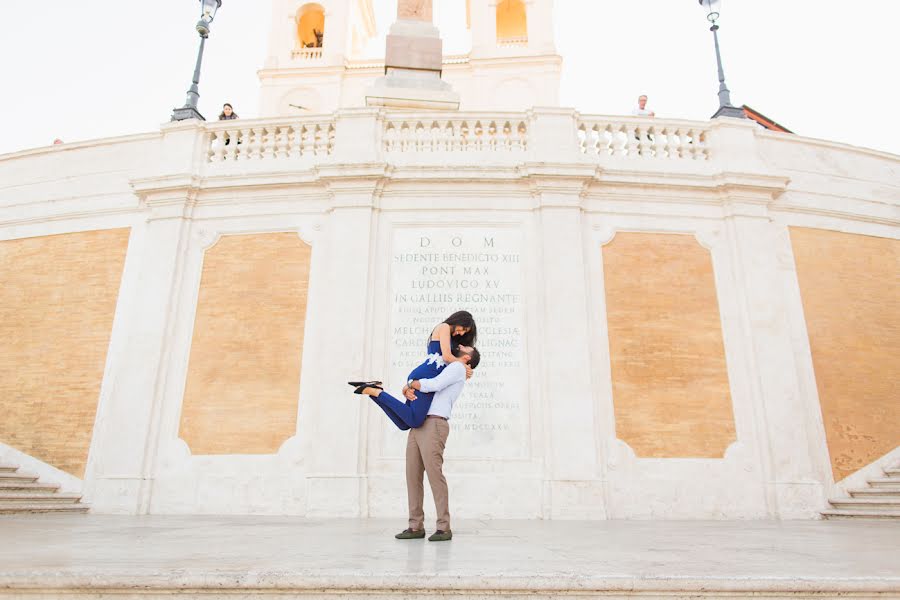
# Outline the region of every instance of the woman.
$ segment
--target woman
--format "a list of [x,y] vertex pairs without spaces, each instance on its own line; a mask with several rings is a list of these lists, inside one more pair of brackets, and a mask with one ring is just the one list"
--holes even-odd
[[229,103],[224,103],[222,112],[219,116],[218,120],[230,120],[239,119],[238,115],[234,111],[232,105]]
[[[433,329],[427,348],[427,356],[424,362],[411,371],[406,381],[435,378],[446,365],[459,360],[454,354],[455,348],[460,345],[467,346],[474,346],[477,339],[477,329],[473,316],[467,311],[457,311]],[[434,394],[416,391],[416,400],[402,404],[385,394],[386,398],[381,398],[382,381],[350,381],[350,385],[355,387],[354,393],[370,395],[394,423],[402,430],[419,427],[423,424],[430,408]]]
[[[219,116],[218,120],[234,120],[239,118],[237,114],[235,113],[231,104],[229,103],[224,103],[222,112]],[[230,144],[230,137],[226,131],[225,136],[225,144],[226,146]],[[238,144],[242,143],[238,139]]]

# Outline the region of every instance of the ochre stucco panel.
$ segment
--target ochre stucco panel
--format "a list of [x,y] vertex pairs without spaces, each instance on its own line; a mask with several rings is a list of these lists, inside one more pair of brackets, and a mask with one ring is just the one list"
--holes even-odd
[[0,244],[0,358],[0,441],[77,477],[83,477],[93,433],[99,395],[127,249],[130,231],[126,228],[63,234],[4,241]]
[[900,241],[883,238],[816,229],[791,227],[790,232],[830,457],[835,480],[841,480],[900,445]]
[[711,254],[690,234],[620,233],[602,249],[617,437],[630,445],[640,458],[721,458],[736,436]]
[[311,248],[294,233],[261,234],[224,236],[205,253],[180,424],[180,434],[194,454],[273,454],[296,430],[301,365],[311,253]]

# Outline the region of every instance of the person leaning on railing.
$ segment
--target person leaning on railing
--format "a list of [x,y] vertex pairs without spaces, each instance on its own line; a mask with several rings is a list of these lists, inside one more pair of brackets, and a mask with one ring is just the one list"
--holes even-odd
[[[229,103],[224,103],[222,111],[218,118],[220,121],[225,120],[234,120],[239,118],[236,112],[235,113],[231,104]],[[230,137],[226,134],[225,146],[230,143]]]

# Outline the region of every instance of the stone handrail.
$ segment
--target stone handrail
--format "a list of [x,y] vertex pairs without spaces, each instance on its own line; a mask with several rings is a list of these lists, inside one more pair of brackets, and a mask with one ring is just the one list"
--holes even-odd
[[334,147],[335,121],[332,116],[314,116],[289,119],[285,118],[223,121],[207,124],[206,128],[209,135],[207,155],[209,162],[218,163],[225,161],[248,160],[263,160],[281,158],[287,159],[311,156],[324,156],[332,154]]
[[632,117],[604,117],[581,116],[578,120],[577,128],[581,152],[589,156],[595,156],[602,160],[608,157],[636,159],[681,159],[705,161],[710,159],[709,137],[710,129],[708,123],[702,122],[666,120],[652,118]]
[[525,152],[528,148],[528,116],[523,113],[456,113],[448,115],[430,113],[416,114],[388,115],[384,120],[383,137],[383,150],[390,153],[437,152],[461,153],[466,152]]

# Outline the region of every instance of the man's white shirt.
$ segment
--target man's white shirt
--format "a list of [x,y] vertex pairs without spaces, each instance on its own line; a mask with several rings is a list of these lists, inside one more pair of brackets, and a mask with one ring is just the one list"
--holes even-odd
[[435,393],[428,415],[434,415],[443,417],[449,420],[454,404],[462,392],[466,379],[466,370],[463,363],[455,361],[448,365],[434,378],[419,380],[420,390],[427,393]]
[[647,108],[642,109],[639,107],[637,107],[632,110],[632,116],[649,116],[654,112]]

